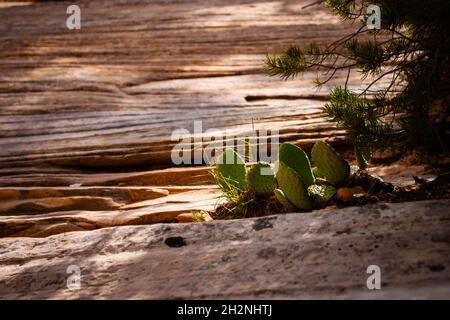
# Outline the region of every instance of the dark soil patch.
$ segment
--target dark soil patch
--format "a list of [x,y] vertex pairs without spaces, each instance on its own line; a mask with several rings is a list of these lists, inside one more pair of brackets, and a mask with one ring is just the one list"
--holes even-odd
[[219,205],[216,209],[211,215],[213,219],[219,219],[223,220],[225,219],[246,218],[259,217],[271,215],[275,213],[286,213],[286,211],[279,201],[273,197],[267,198],[260,198],[248,192],[242,195],[242,200],[241,198],[239,202],[243,204],[237,204],[233,202],[229,202],[222,205]]

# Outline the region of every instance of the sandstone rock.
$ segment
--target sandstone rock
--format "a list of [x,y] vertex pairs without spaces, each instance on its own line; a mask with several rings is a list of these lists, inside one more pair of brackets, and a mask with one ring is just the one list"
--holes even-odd
[[[0,176],[0,187],[8,188],[13,187],[19,188],[20,187],[68,187],[73,190],[70,185],[78,184],[84,187],[93,186],[116,186],[120,187],[129,186],[143,186],[147,187],[152,186],[185,186],[211,183],[212,179],[208,173],[209,167],[174,167],[169,169],[132,172],[108,173],[99,173],[95,172],[83,173],[64,172],[50,173],[41,172],[37,173],[22,173],[11,176],[6,175]],[[35,167],[34,170],[39,170]]]
[[73,197],[45,198],[21,201],[9,201],[1,203],[0,208],[0,215],[10,214],[11,215],[30,214],[30,212],[37,213],[57,212],[75,210],[88,210],[92,211],[113,210],[119,209],[121,205],[108,198],[100,197],[78,197]]
[[[55,299],[89,298],[102,299],[121,298],[125,299],[204,298],[363,298],[367,299],[388,298],[450,298],[450,199],[396,204],[381,203],[363,207],[354,207],[338,210],[316,211],[305,214],[290,214],[251,219],[206,223],[116,227],[84,232],[67,233],[45,238],[0,239],[0,297],[4,299],[27,299],[32,298]],[[366,286],[368,276],[366,272],[368,265],[378,265],[381,269],[382,290],[369,291]],[[69,264],[81,267],[81,290],[69,290],[66,285],[68,275],[66,271]]]
[[176,218],[178,222],[183,223],[194,222],[194,217],[193,213],[182,213],[184,214],[179,214]]
[[[224,0],[209,2],[195,0],[171,2],[139,0],[125,3],[118,0],[98,0],[87,4],[89,14],[83,14],[81,31],[69,31],[63,26],[67,3],[58,1],[26,4],[20,7],[0,7],[1,30],[0,35],[0,94],[0,165],[5,173],[13,174],[23,168],[82,168],[101,170],[157,166],[171,163],[170,151],[177,142],[171,140],[172,130],[179,128],[192,129],[194,120],[203,119],[203,129],[231,129],[237,133],[252,131],[252,118],[256,129],[279,129],[281,139],[293,141],[305,148],[318,139],[326,138],[331,142],[344,143],[344,132],[322,117],[321,108],[328,95],[328,90],[313,91],[316,72],[307,72],[304,77],[288,82],[266,76],[262,70],[262,60],[267,52],[281,52],[294,41],[300,45],[311,42],[326,43],[354,31],[354,25],[343,23],[320,6],[310,10],[300,10],[307,0],[290,3],[253,0]],[[355,71],[349,79],[349,87],[362,87],[359,75]],[[341,84],[348,74],[343,70],[330,82],[330,86]],[[117,12],[126,12],[118,17]]]
[[205,222],[210,222],[214,221],[214,220],[208,212],[202,212],[201,214],[204,221]]
[[[150,199],[121,205],[117,208],[112,200],[101,198],[103,202],[99,202],[94,198],[83,198],[86,202],[77,202],[77,197],[67,198],[57,198],[44,199],[51,204],[67,205],[63,207],[51,206],[45,210],[40,207],[36,207],[36,203],[40,203],[43,199],[37,199],[28,203],[29,212],[23,212],[27,208],[13,207],[21,210],[22,214],[14,216],[14,211],[8,206],[8,202],[0,202],[0,209],[2,205],[4,210],[10,210],[8,215],[0,215],[0,237],[45,237],[63,232],[89,230],[116,226],[153,224],[163,222],[173,222],[179,214],[205,210],[213,210],[218,202],[216,198],[220,193],[219,189],[213,186],[202,187],[198,186],[194,188],[185,187],[177,188],[168,188],[169,194],[152,199],[154,194],[150,193]],[[107,208],[99,206],[103,203]],[[81,203],[88,207],[80,207]],[[99,207],[93,208],[97,203]]]

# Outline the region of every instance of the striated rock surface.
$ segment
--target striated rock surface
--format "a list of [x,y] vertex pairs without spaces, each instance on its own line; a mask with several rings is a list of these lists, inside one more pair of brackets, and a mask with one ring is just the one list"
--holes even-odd
[[[322,117],[320,110],[331,87],[344,82],[348,72],[338,72],[335,79],[320,91],[314,89],[315,72],[310,72],[296,80],[287,82],[266,76],[261,69],[267,52],[280,52],[292,44],[327,43],[356,29],[350,24],[344,24],[321,6],[301,10],[310,0],[292,1],[231,0],[121,1],[117,0],[81,0],[77,2],[82,12],[81,30],[67,30],[66,25],[66,9],[72,2],[62,1],[23,3],[19,6],[0,5],[0,168],[0,174],[18,174],[24,168],[86,168],[100,170],[157,166],[171,164],[170,151],[177,142],[170,139],[173,129],[184,128],[193,133],[193,120],[203,120],[203,131],[213,128],[230,129],[233,133],[252,132],[252,118],[256,129],[280,129],[280,138],[308,147],[316,140],[325,138],[334,143],[343,143],[344,133]],[[357,88],[361,87],[360,74],[353,72],[348,85]]]
[[[0,177],[0,184],[5,184],[0,190],[0,237],[45,237],[64,232],[90,230],[115,226],[153,224],[163,222],[174,222],[179,214],[189,214],[200,211],[210,211],[223,199],[219,199],[221,192],[213,183],[207,167],[197,167],[193,168],[172,168],[161,170],[121,173],[35,174],[31,174],[12,177]],[[415,183],[411,176],[424,173],[422,167],[399,167],[395,165],[390,167],[371,167],[372,173],[381,175],[384,179],[398,183]]]
[[[23,193],[51,193],[55,196],[49,198],[37,198],[26,200],[8,201],[0,202],[0,237],[44,237],[64,232],[90,230],[115,226],[151,224],[163,222],[174,222],[179,214],[202,210],[213,210],[218,201],[219,189],[213,186],[199,186],[193,187],[156,189],[148,188],[111,188],[105,197],[88,196],[84,197],[75,196],[65,197],[57,197],[57,191],[63,191],[67,189],[18,189]],[[121,191],[128,196],[132,195],[137,196],[137,200],[129,204],[117,202],[113,199],[122,195]],[[102,188],[76,188],[69,191],[86,193],[90,192],[94,193]]]
[[[450,298],[450,199],[397,204],[379,204],[363,207],[353,207],[340,210],[318,211],[307,214],[291,214],[252,219],[194,224],[165,224],[107,228],[94,231],[68,233],[41,239],[32,238],[0,239],[0,298],[42,298],[46,299],[67,298],[152,298],[370,298]],[[382,290],[370,291],[365,287],[368,276],[366,272],[368,265],[378,265],[381,269]],[[81,268],[81,289],[71,291],[66,287],[67,267],[75,264]]]

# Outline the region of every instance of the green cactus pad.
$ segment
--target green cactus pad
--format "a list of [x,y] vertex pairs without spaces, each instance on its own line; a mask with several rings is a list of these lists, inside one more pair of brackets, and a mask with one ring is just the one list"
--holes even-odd
[[288,212],[295,212],[297,209],[286,197],[281,189],[275,189],[274,192],[275,196],[278,200],[285,208]]
[[314,146],[311,153],[312,157],[312,161],[316,164],[320,172],[326,180],[330,182],[333,186],[338,186],[345,182],[348,178],[350,174],[350,167],[347,161],[346,161],[327,143],[322,141],[318,141]]
[[269,197],[273,194],[274,190],[277,186],[277,182],[275,178],[273,170],[269,163],[258,163],[253,165],[247,173],[247,181],[248,189],[256,195],[260,197],[265,198]]
[[217,159],[216,166],[216,172],[218,176],[217,183],[221,186],[223,190],[228,190],[233,187],[244,190],[246,186],[246,170],[244,161],[239,154],[230,149],[226,149]]
[[293,144],[289,143],[283,143],[279,149],[279,161],[282,162],[294,170],[295,170],[302,180],[303,184],[306,186],[313,184],[315,179],[311,167],[310,162],[306,153],[300,148]]
[[278,166],[278,170],[276,175],[278,183],[281,189],[289,201],[298,208],[305,210],[312,210],[312,202],[308,195],[307,190],[302,180],[295,170],[291,169],[287,165],[280,161]]
[[337,189],[334,187],[330,185],[317,185],[315,184],[308,187],[308,193],[317,203],[322,204],[328,202],[336,193]]

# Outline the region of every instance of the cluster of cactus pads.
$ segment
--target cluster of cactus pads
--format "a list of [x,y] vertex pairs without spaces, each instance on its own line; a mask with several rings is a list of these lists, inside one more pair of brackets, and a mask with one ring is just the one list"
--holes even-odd
[[257,197],[266,198],[274,195],[285,208],[289,211],[304,210],[308,211],[325,205],[336,193],[337,188],[345,184],[354,170],[330,145],[320,140],[314,146],[311,152],[311,161],[316,166],[312,167],[307,155],[301,148],[289,143],[283,143],[279,149],[279,159],[273,168],[269,163],[259,162],[253,165],[247,170],[243,159],[232,150],[227,150],[218,158],[216,166],[216,174],[221,178],[216,180],[224,191],[234,187],[243,192],[248,191]]

